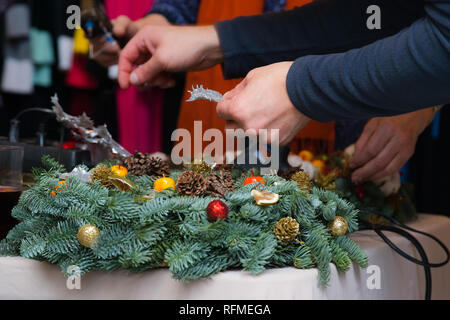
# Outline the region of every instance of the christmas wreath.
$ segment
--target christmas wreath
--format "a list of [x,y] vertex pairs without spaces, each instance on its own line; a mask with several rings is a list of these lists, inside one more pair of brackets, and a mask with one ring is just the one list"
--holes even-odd
[[204,278],[228,269],[242,269],[257,274],[268,268],[292,267],[303,269],[318,268],[321,284],[326,285],[330,279],[330,263],[334,263],[339,271],[347,271],[353,261],[363,268],[368,266],[368,256],[347,236],[358,229],[358,210],[355,205],[339,196],[336,192],[317,187],[302,170],[258,177],[258,171],[243,172],[230,166],[210,167],[204,163],[181,169],[172,169],[162,160],[138,153],[120,163],[103,163],[90,170],[82,165],[69,173],[51,157],[43,157],[44,168],[34,170],[35,184],[22,194],[19,203],[12,213],[13,217],[21,221],[0,244],[0,256],[18,256],[58,264],[67,276],[70,266],[77,266],[82,274],[90,271],[124,269],[136,272],[157,268],[168,267],[175,278],[183,281]]

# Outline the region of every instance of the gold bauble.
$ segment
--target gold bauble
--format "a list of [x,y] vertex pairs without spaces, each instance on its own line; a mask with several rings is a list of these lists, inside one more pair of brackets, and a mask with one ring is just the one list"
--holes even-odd
[[336,237],[343,236],[347,233],[348,229],[348,224],[346,220],[342,217],[340,216],[336,216],[333,220],[328,223],[328,227],[331,231],[331,234]]
[[286,217],[281,219],[275,224],[273,232],[279,240],[285,242],[289,242],[294,241],[299,233],[299,223],[294,219],[290,217]]
[[97,244],[97,240],[100,235],[100,231],[99,230],[96,226],[90,225],[85,225],[78,230],[77,238],[79,243],[84,246],[88,248],[91,248]]

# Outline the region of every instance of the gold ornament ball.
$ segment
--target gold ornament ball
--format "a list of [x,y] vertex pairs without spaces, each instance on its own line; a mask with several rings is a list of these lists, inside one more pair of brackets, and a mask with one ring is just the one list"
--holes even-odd
[[340,216],[336,216],[333,221],[329,221],[328,227],[331,231],[331,234],[336,237],[343,236],[347,233],[348,229],[348,224],[346,220],[342,217]]
[[88,248],[91,248],[97,244],[97,240],[100,235],[100,231],[99,230],[96,226],[90,225],[85,225],[79,229],[77,236],[77,238],[80,244]]

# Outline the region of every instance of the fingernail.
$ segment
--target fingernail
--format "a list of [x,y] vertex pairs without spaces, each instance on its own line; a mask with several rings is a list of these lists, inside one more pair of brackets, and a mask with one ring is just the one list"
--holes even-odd
[[231,91],[228,91],[228,92],[224,94],[223,98],[226,99],[231,96]]
[[130,82],[132,85],[136,85],[135,86],[140,84],[139,78],[135,72],[133,72],[130,76]]

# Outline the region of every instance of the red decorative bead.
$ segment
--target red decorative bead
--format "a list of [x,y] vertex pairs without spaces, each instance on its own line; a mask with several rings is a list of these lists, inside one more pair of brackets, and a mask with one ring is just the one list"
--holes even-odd
[[213,200],[215,201],[210,202],[206,210],[208,218],[211,222],[215,222],[219,219],[225,219],[228,215],[229,211],[228,207],[223,201],[219,200]]
[[70,142],[65,142],[62,146],[63,149],[75,149],[76,147],[76,143],[72,141],[68,141]]
[[359,199],[361,199],[365,197],[365,191],[363,186],[361,185],[356,185],[355,187],[355,191]]

